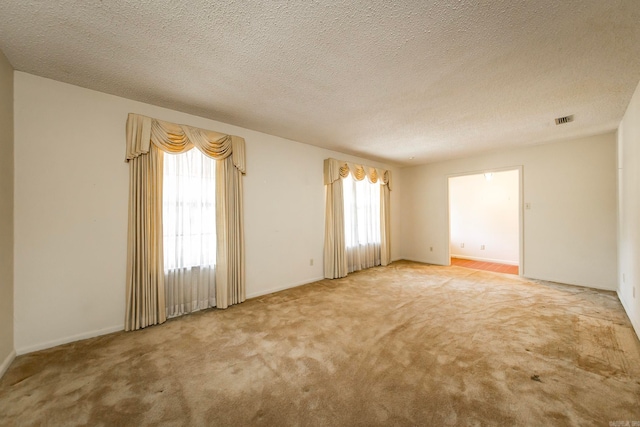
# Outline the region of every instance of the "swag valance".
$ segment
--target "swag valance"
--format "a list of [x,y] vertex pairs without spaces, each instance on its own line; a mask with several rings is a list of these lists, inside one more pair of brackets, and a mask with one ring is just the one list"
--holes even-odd
[[233,165],[242,173],[246,173],[245,146],[245,140],[238,136],[230,135],[179,124],[172,123],[133,113],[129,113],[127,123],[126,162],[150,151],[150,145],[153,144],[162,151],[173,154],[185,152],[195,147],[209,157],[219,160],[232,156]]
[[329,158],[324,161],[324,184],[327,185],[331,184],[339,179],[347,177],[350,173],[355,180],[360,181],[366,177],[370,183],[375,183],[379,181],[391,189],[391,173],[387,170],[361,165]]

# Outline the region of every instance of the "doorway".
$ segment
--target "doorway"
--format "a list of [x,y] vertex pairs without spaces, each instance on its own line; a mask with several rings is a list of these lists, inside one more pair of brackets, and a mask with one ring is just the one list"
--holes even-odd
[[451,264],[471,268],[510,274],[523,274],[522,239],[522,220],[521,175],[522,167],[499,170],[492,170],[478,173],[450,176],[448,181],[449,199],[449,251]]

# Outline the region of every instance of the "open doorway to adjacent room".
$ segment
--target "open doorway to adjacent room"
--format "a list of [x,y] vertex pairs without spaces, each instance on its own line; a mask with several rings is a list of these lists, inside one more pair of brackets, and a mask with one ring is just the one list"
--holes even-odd
[[495,170],[472,174],[449,177],[449,249],[451,264],[471,268],[518,275],[523,273],[522,240],[522,214],[521,177],[522,167],[505,170]]

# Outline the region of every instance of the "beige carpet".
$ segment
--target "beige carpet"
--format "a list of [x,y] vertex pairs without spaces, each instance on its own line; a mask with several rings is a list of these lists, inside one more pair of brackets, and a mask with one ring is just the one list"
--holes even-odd
[[513,276],[454,267],[439,267],[399,261],[390,266],[366,270],[340,280],[320,282],[255,299],[223,311],[216,309],[174,320],[139,332],[117,333],[18,357],[0,382],[0,425],[176,425],[362,426],[377,425],[608,425],[612,422],[640,422],[640,345],[614,293],[547,283],[537,283]]

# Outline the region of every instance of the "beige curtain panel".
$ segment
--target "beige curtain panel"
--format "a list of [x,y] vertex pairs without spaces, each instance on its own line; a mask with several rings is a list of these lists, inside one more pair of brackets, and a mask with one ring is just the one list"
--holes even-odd
[[216,306],[222,309],[245,300],[243,193],[242,177],[245,172],[245,140],[240,137],[162,121],[141,115],[130,113],[127,120],[126,131],[127,135],[126,160],[130,166],[130,182],[125,330],[136,330],[154,324],[162,323],[166,320],[163,255],[162,194],[163,170],[163,153],[183,153],[195,147],[216,161],[216,222],[217,244],[216,267]]
[[325,230],[324,257],[324,274],[325,278],[337,278],[344,277],[348,274],[345,241],[344,218],[343,191],[343,183],[340,178],[331,184],[325,185],[326,195]]
[[381,193],[380,208],[381,265],[387,265],[391,262],[390,243],[390,206],[391,172],[387,170],[351,163],[330,158],[324,160],[324,181],[326,193],[325,230],[324,263],[324,271],[325,277],[330,279],[344,277],[348,274],[346,247],[345,248],[343,190],[342,179],[351,174],[355,180],[360,181],[366,178],[372,183],[381,182],[380,189]]

